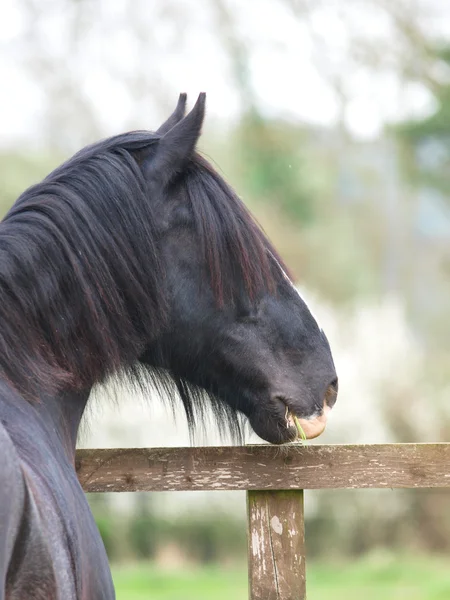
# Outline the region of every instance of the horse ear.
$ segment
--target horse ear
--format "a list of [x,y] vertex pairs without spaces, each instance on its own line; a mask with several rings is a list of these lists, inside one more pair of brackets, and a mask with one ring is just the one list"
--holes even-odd
[[160,126],[156,132],[162,136],[166,134],[171,129],[183,118],[185,114],[187,95],[186,93],[180,93],[177,105],[174,111],[168,119]]
[[205,113],[205,106],[206,94],[201,92],[194,107],[190,113],[177,123],[157,142],[154,154],[143,164],[144,174],[148,180],[156,181],[165,186],[179,173],[180,173],[193,154],[197,142],[200,135]]

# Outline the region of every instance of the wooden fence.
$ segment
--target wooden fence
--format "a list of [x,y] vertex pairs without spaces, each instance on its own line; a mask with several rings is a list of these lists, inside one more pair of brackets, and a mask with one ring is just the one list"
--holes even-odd
[[76,460],[76,469],[85,492],[219,490],[247,490],[249,591],[251,600],[304,600],[306,596],[303,489],[367,488],[450,488],[450,444],[391,444],[386,445],[301,446],[297,445],[279,446],[209,447],[141,449],[122,449],[78,450]]

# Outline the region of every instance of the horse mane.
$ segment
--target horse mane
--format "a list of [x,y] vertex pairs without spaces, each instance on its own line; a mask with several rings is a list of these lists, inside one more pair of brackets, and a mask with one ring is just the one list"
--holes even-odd
[[[169,316],[157,243],[157,233],[154,209],[139,161],[140,152],[151,149],[161,136],[145,131],[135,131],[106,139],[83,149],[21,195],[0,224],[0,376],[29,401],[38,401],[42,393],[56,395],[65,389],[86,390],[116,373],[128,370],[139,381],[145,369],[136,365],[145,345],[157,339]],[[270,256],[282,265],[281,260],[242,202],[206,160],[195,153],[178,182],[191,207],[203,254],[209,267],[211,286],[219,305],[234,298],[237,280],[243,282],[249,296],[253,298],[263,289],[274,289],[279,272]],[[200,391],[182,381],[176,381],[189,421],[193,420],[193,403],[200,403]]]

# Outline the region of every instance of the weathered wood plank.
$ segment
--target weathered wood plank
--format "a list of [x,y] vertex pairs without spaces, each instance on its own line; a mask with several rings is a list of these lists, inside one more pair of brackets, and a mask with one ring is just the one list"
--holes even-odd
[[247,495],[248,517],[248,559],[250,600],[306,600],[305,548],[303,498],[303,491],[299,490],[292,491],[249,491]]
[[281,447],[266,445],[238,447],[203,447],[179,448],[78,450],[76,464],[80,482],[87,492],[214,490],[314,489],[323,488],[419,488],[450,487],[450,444],[390,444],[384,445],[301,446],[291,445]]

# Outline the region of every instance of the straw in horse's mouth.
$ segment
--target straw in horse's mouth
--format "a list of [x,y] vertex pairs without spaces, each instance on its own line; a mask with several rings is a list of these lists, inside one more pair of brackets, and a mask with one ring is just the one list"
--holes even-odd
[[290,411],[288,406],[286,404],[286,409],[285,416],[286,426],[289,428],[295,428],[296,432],[296,437],[293,441],[299,441],[299,439],[305,442],[307,438],[298,418]]

